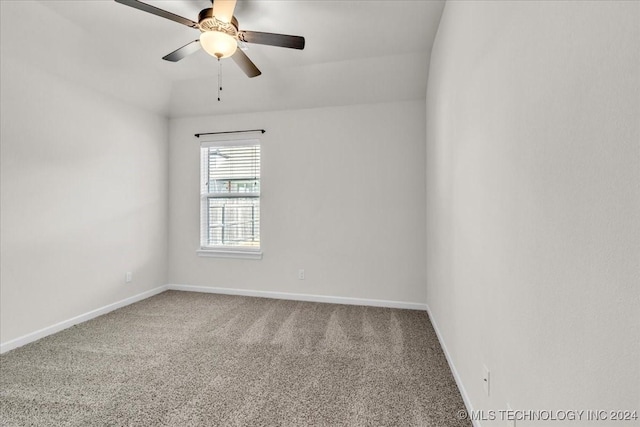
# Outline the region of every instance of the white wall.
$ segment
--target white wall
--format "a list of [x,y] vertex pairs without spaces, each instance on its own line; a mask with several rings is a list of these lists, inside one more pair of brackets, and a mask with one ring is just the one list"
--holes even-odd
[[[17,1],[0,1],[0,41],[2,58],[11,57],[73,82],[77,86],[85,86],[111,98],[116,98],[125,103],[162,114],[167,114],[169,110],[171,85],[158,61],[151,64],[144,62],[148,55],[158,59],[164,55],[161,41],[151,40],[141,52],[136,35],[129,33],[131,29],[144,27],[147,32],[149,27],[141,25],[140,18],[136,13],[123,13],[114,17],[112,12],[126,9],[113,1],[72,2],[61,0],[21,0]],[[114,31],[127,42],[117,42]],[[122,44],[130,42],[131,46],[139,46],[139,48],[129,49]],[[29,22],[29,30],[25,31],[25,22]]]
[[[424,100],[365,105],[177,119],[172,120],[170,126],[170,283],[267,291],[425,303],[425,223],[425,135],[424,122]],[[202,258],[196,255],[199,241],[199,144],[194,133],[263,128],[267,131],[262,137],[262,179],[261,236],[264,255],[263,260],[249,260]],[[306,269],[306,280],[300,281],[297,277],[298,268]]]
[[[640,409],[640,47],[640,3],[636,2],[447,2],[431,60],[427,97],[427,301],[475,409],[505,409],[507,402],[519,409]],[[481,378],[483,363],[492,371],[492,396],[484,396]],[[482,422],[482,426],[505,424]]]
[[[168,120],[156,114],[149,113],[14,58],[3,52],[1,75],[1,259],[0,293],[1,307],[1,339],[2,343],[161,285],[165,284],[167,257],[167,163]],[[124,284],[125,271],[133,271],[133,283]],[[3,39],[3,47],[12,41]]]

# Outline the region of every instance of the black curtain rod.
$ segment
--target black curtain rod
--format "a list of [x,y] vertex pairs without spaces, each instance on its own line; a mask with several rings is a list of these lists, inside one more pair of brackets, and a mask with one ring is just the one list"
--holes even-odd
[[263,135],[266,131],[263,129],[256,129],[252,130],[245,130],[231,131],[217,132],[201,133],[195,134],[195,137],[199,138],[200,136],[207,135],[228,134],[240,133],[261,132]]

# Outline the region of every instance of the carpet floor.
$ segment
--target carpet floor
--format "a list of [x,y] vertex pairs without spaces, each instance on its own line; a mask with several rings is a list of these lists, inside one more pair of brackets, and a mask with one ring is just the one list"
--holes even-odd
[[172,291],[168,291],[0,355],[0,426],[432,426],[436,427],[471,426],[456,416],[464,405],[426,312]]

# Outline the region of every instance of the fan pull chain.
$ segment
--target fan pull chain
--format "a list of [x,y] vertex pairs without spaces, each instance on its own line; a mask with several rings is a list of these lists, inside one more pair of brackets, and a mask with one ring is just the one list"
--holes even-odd
[[222,69],[221,65],[220,57],[218,57],[218,101],[221,101],[220,93],[222,90]]

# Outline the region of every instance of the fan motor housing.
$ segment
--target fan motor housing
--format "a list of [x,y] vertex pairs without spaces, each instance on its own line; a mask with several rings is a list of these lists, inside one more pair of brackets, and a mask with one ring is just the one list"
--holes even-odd
[[238,29],[238,22],[234,15],[230,23],[222,22],[213,15],[213,8],[209,8],[207,9],[203,9],[199,14],[198,21],[198,25],[201,32],[214,31],[225,33],[237,39]]

